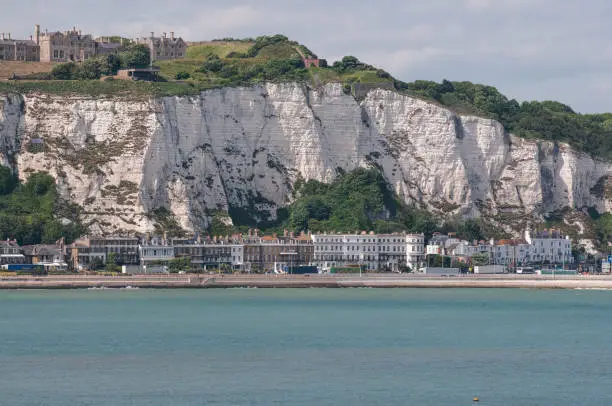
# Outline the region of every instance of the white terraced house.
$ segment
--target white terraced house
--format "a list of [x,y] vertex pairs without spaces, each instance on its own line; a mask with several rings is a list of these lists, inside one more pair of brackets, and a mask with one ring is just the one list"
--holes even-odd
[[314,245],[314,264],[324,270],[328,270],[335,267],[342,267],[352,265],[363,265],[367,270],[388,271],[398,271],[405,266],[409,266],[414,269],[424,256],[424,235],[390,234],[377,234],[364,232],[360,234],[313,234],[312,238]]

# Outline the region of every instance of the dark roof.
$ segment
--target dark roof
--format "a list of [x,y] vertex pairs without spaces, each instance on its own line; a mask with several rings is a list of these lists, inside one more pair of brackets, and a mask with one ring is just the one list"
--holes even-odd
[[0,45],[17,45],[15,44],[21,45],[32,46],[34,47],[38,45],[33,41],[31,40],[27,40],[3,39],[5,40],[0,39]]
[[35,42],[32,40],[15,40],[15,43],[30,46],[37,46],[36,42]]
[[114,43],[97,43],[97,46],[100,48],[105,49],[109,49],[113,50],[122,47],[122,44]]
[[57,255],[62,253],[59,247],[55,245],[49,245],[42,244],[38,245],[30,245],[22,247],[24,255],[41,255],[50,256]]

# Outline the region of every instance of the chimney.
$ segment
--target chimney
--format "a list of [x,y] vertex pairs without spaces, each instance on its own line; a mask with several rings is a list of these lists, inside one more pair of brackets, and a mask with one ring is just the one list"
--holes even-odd
[[170,35],[171,40],[174,40],[175,38],[175,33],[173,32],[171,32]]
[[9,31],[8,35],[8,39],[11,40],[11,34]]
[[151,32],[150,34],[150,38],[154,38],[154,32]]
[[29,37],[30,40],[33,40],[33,36],[31,34]]
[[163,32],[163,38],[165,39],[167,35],[166,36],[166,32]]
[[37,46],[38,44],[39,46],[40,34],[40,26],[41,25],[37,24],[35,26],[34,34]]

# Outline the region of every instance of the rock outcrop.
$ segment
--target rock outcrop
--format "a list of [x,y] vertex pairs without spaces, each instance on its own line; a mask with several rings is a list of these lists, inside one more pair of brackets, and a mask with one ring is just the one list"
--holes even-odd
[[360,102],[343,92],[339,83],[313,89],[293,83],[205,91],[200,96],[147,99],[123,97],[93,97],[38,94],[0,96],[0,162],[16,171],[24,179],[33,171],[47,171],[57,178],[62,195],[81,206],[94,231],[105,233],[150,231],[155,220],[149,214],[162,206],[170,210],[184,229],[204,229],[215,212],[230,212],[235,216],[249,216],[262,220],[274,218],[277,208],[290,202],[293,183],[300,179],[332,180],[340,170],[348,171],[360,166],[379,166],[399,196],[435,211],[470,216],[487,215],[502,222],[532,218],[564,208],[594,207],[601,212],[611,209],[612,203],[609,182],[612,164],[593,159],[564,145],[521,139],[506,133],[502,125],[492,120],[456,114],[446,108],[387,90],[372,90]]

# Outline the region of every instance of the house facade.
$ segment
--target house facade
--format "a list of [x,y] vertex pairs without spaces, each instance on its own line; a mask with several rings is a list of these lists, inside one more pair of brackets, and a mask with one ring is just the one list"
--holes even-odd
[[25,62],[32,61],[39,61],[40,57],[39,50],[41,49],[31,37],[30,40],[16,40],[11,38],[10,34],[1,33],[0,36],[0,60],[9,61],[21,61]]
[[420,234],[378,234],[364,232],[360,234],[313,234],[312,238],[314,246],[314,264],[324,269],[358,265],[364,266],[367,270],[392,271],[397,271],[406,266],[414,269],[422,262],[424,255],[424,236]]
[[0,242],[0,265],[15,264],[25,264],[25,257],[22,252],[20,247],[16,240],[5,240]]
[[96,55],[96,43],[92,36],[88,34],[83,35],[81,31],[76,29],[76,27],[69,31],[59,32],[60,31],[40,33],[40,25],[35,25],[35,42],[40,48],[40,62],[82,62]]
[[169,38],[164,31],[162,37],[155,37],[152,31],[150,36],[136,39],[136,43],[145,45],[149,47],[151,54],[151,60],[169,60],[186,58],[187,43],[180,37],[175,37],[174,32],[171,32]]
[[87,269],[90,264],[99,261],[105,265],[110,254],[114,255],[117,264],[126,265],[139,265],[139,239],[135,237],[109,236],[111,237],[85,237],[78,240],[68,247],[70,259],[72,267],[76,270]]

